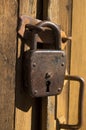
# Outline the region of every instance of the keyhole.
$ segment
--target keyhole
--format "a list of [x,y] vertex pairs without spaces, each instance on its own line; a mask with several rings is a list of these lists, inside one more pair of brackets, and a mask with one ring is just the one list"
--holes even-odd
[[46,92],[49,92],[50,91],[50,87],[51,83],[48,79],[48,81],[46,81]]

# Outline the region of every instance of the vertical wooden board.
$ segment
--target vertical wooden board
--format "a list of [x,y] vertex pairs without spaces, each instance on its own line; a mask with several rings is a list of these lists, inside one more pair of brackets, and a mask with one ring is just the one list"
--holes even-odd
[[[53,130],[51,129],[56,130],[56,126],[55,113],[55,96],[50,97],[46,98],[46,100],[43,100],[42,110],[43,109],[45,108],[45,105],[47,105],[46,107],[47,110],[42,112],[47,112],[42,114],[44,115],[45,113],[47,120],[46,121],[46,127],[43,123],[42,130],[46,129],[44,130]],[[58,9],[59,5],[59,3],[58,5],[59,0],[55,1],[57,0],[50,1],[52,0],[46,0],[48,1],[44,0],[43,3],[43,11],[44,9],[43,14],[43,19],[46,19],[51,21],[55,23],[59,23],[57,22],[59,19],[59,7]],[[41,122],[44,123],[45,123],[45,122]],[[47,101],[47,104],[46,103]],[[44,119],[44,116],[43,117]]]
[[17,18],[17,1],[13,0],[0,0],[0,130],[14,130],[14,117],[15,99],[15,74],[16,56],[16,36]]
[[36,17],[36,13],[37,7],[36,9],[37,5],[37,0],[28,0],[22,1],[24,0],[19,0],[19,14],[22,15],[26,15],[30,16],[34,18]]
[[[82,76],[85,80],[86,82],[86,25],[85,27],[86,23],[86,0],[80,1],[81,0],[76,0],[74,1],[73,2],[73,9],[72,26],[72,39],[71,56],[71,74],[76,75]],[[76,109],[77,102],[75,99],[75,97],[79,96],[77,94],[77,89],[75,85],[75,88],[72,86],[76,84],[72,84],[70,90],[70,117],[69,121],[73,123],[75,123],[77,117],[74,116],[77,116],[76,113],[75,107]],[[86,128],[86,122],[85,124],[86,118],[86,97],[85,99],[86,93],[86,87],[84,90],[83,110],[83,123],[81,129],[81,130],[85,130]]]
[[[72,4],[72,0],[62,0],[60,1],[59,2],[59,20],[61,27],[62,30],[65,31],[66,35],[69,36],[70,36],[71,32],[71,16],[72,18],[71,14]],[[66,82],[64,82],[63,90],[61,94],[58,96],[57,109],[57,116],[59,119],[61,123],[67,123],[68,119],[68,116],[69,112],[68,114],[69,108],[68,109],[69,105],[68,107],[69,101],[69,90],[68,83]],[[64,47],[66,54],[66,73],[64,74],[68,74],[70,69],[69,67],[70,61],[70,45],[68,41],[65,49]]]
[[[36,129],[36,125],[37,121],[36,120],[34,124],[33,121],[34,123],[35,112],[36,114],[35,110],[36,112],[35,105],[35,99],[33,99],[24,91],[24,87],[25,87],[23,83],[23,73],[22,69],[23,71],[22,65],[23,61],[22,59],[24,51],[24,45],[20,38],[18,38],[18,48],[17,52],[18,50],[17,55],[17,76],[16,81],[17,79],[16,92],[16,108],[15,123],[15,130],[32,130]],[[30,16],[34,18],[35,16],[36,18],[36,8],[37,0],[19,0],[19,14],[18,14],[19,16],[24,15]]]
[[55,23],[59,23],[59,0],[55,0],[51,1],[53,0],[48,0],[46,1],[44,0],[44,9],[45,7],[44,11],[44,15],[43,16],[45,17],[43,18],[51,21]]
[[71,21],[72,15],[71,17],[72,11],[72,0],[61,0],[59,4],[59,10],[60,14],[59,12],[60,17],[59,15],[60,23],[61,27],[64,32],[65,30],[66,35],[70,35],[71,31]]
[[[52,0],[54,1],[48,0],[44,0],[44,4],[43,19],[46,19],[59,25],[60,24],[62,29],[66,32],[67,35],[70,34],[71,30],[71,3],[73,2],[66,0]],[[58,119],[59,119],[61,123],[65,123],[67,122],[68,110],[68,89],[67,85],[65,85],[63,91],[60,96],[56,96],[50,97],[47,99],[46,98],[47,106],[47,112],[45,111],[47,115],[47,121],[46,126],[47,124],[47,130],[53,130],[51,129],[56,130],[58,127],[56,123],[58,117]],[[43,106],[44,109],[46,104],[45,102],[44,104],[45,100],[44,99]],[[66,64],[69,64],[69,57],[67,57],[68,63]],[[67,54],[69,50],[70,51],[68,48],[67,50]],[[58,97],[58,102],[57,100]],[[69,67],[68,65],[67,67]],[[44,130],[44,127],[43,128]]]

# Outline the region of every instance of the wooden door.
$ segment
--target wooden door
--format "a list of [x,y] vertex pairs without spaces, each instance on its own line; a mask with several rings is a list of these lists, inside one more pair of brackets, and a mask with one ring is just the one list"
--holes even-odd
[[[67,123],[68,109],[68,88],[66,84],[65,87],[61,95],[57,100],[57,96],[56,96],[45,98],[34,99],[30,97],[24,93],[22,88],[23,88],[21,80],[22,70],[22,65],[21,67],[22,61],[22,49],[23,47],[21,42],[19,38],[18,42],[18,46],[17,65],[17,81],[16,100],[16,109],[15,128],[17,130],[35,130],[33,129],[41,130],[39,129],[46,130],[55,130],[58,128],[57,123],[57,117],[59,118],[61,123]],[[24,4],[22,0],[21,0],[19,4],[19,15],[26,15],[43,20],[49,20],[57,24],[60,24],[62,28],[66,33],[68,35],[70,35],[71,31],[71,0],[70,2],[66,0],[59,1],[59,0],[55,1],[57,0],[52,1],[48,0],[39,1],[41,0],[36,1],[34,0],[27,2],[29,1],[25,1]],[[69,72],[69,58],[70,56],[68,56],[67,59],[68,59],[67,68],[68,74]],[[68,45],[66,49],[66,52],[70,55],[69,51],[70,46]],[[64,106],[64,110],[63,108]]]
[[[57,118],[59,118],[60,122],[63,123],[67,123],[68,119],[68,101],[69,97],[68,92],[69,90],[66,84],[68,83],[65,83],[63,92],[60,96],[56,96],[45,98],[40,98],[36,99],[32,98],[24,91],[23,80],[22,64],[23,60],[23,53],[24,47],[22,42],[17,34],[17,26],[19,22],[19,16],[23,15],[27,15],[31,17],[40,19],[45,20],[49,20],[57,24],[60,24],[62,29],[66,32],[67,36],[71,34],[71,9],[72,1],[66,0],[40,0],[11,0],[5,1],[7,0],[0,0],[0,69],[1,67],[0,76],[0,84],[1,82],[0,89],[1,87],[0,96],[0,129],[3,130],[42,130],[56,130],[58,127],[57,122]],[[67,73],[69,73],[70,64],[70,43],[66,46],[66,51],[68,55],[67,59]]]
[[[71,74],[74,75],[78,75],[84,78],[85,82],[86,80],[86,25],[85,27],[86,23],[86,19],[85,21],[86,15],[86,0],[81,1],[79,0],[74,0],[73,3],[73,7],[72,24],[72,37],[71,54]],[[75,123],[77,122],[77,106],[76,108],[77,104],[78,90],[77,84],[71,83],[70,92],[70,106],[69,104],[70,108],[69,115],[70,116],[69,121],[74,124]],[[80,130],[85,130],[86,128],[86,122],[85,124],[86,116],[86,97],[85,99],[86,93],[86,88],[84,88],[84,92],[83,109],[83,117],[82,126]]]
[[17,8],[18,6],[17,1],[11,0],[0,0],[0,130],[14,130],[14,126],[15,110],[15,87],[16,83],[15,80],[16,70],[15,72],[16,64],[16,48],[17,38],[16,40],[17,35],[16,31],[17,23]]

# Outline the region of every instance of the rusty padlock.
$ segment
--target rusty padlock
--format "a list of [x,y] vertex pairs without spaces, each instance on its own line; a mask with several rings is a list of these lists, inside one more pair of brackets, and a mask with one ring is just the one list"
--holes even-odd
[[65,76],[66,61],[66,57],[65,52],[61,50],[61,39],[60,30],[58,26],[53,23],[48,21],[43,21],[45,22],[40,22],[37,26],[37,27],[42,28],[47,27],[53,30],[55,42],[54,43],[55,49],[37,49],[37,43],[36,39],[38,34],[37,33],[35,30],[35,34],[33,30],[33,38],[30,51],[29,52],[27,56],[26,54],[25,60],[26,62],[25,71],[27,79],[26,83],[29,90],[30,95],[34,97],[52,96],[53,95],[60,94],[62,90]]

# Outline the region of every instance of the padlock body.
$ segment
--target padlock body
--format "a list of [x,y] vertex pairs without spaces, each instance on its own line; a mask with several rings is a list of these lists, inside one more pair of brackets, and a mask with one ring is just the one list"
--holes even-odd
[[28,86],[30,94],[31,95],[34,97],[38,97],[49,96],[53,95],[60,94],[63,87],[64,80],[65,74],[65,67],[66,59],[65,52],[63,51],[48,50],[50,51],[44,50],[38,50],[36,51],[30,51],[30,52],[26,59],[29,63],[27,63],[26,72],[27,74],[28,72]]

